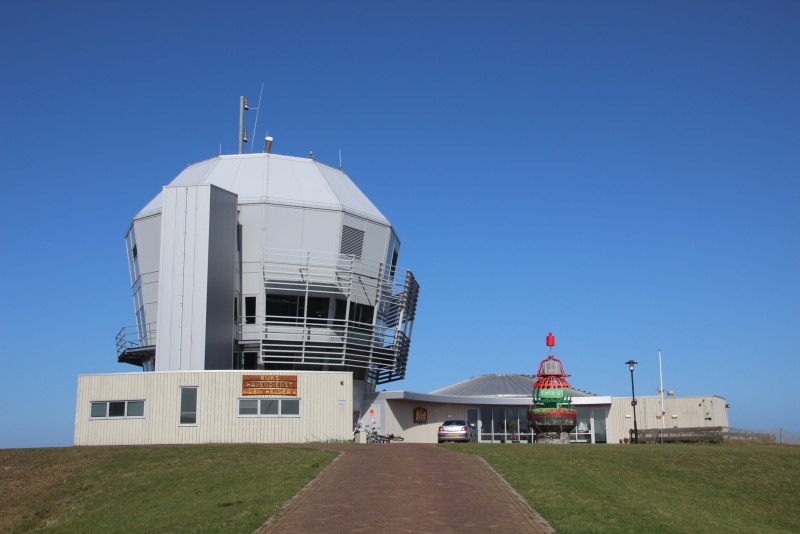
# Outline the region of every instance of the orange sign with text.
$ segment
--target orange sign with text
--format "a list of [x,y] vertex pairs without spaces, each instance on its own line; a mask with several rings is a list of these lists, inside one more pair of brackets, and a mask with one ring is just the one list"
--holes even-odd
[[297,376],[291,375],[242,375],[242,396],[252,395],[279,396],[297,396]]

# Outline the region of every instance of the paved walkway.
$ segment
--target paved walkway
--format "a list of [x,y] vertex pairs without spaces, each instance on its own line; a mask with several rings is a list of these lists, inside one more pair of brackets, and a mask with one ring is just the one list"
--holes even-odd
[[550,526],[535,512],[480,457],[446,450],[434,445],[395,443],[386,445],[324,446],[344,452],[276,517],[265,524],[257,533],[353,533],[364,532],[401,533],[430,533],[507,531],[533,533],[552,533]]

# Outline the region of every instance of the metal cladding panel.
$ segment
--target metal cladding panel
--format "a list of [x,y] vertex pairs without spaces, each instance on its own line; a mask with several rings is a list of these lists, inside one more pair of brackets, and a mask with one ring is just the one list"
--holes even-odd
[[267,208],[263,205],[239,205],[239,222],[242,226],[242,263],[256,263],[259,272],[262,259],[262,252],[265,247],[264,237],[267,221]]
[[314,165],[308,160],[294,160],[279,158],[273,158],[270,162],[270,168],[267,195],[270,202],[277,202],[286,201],[305,205],[328,206],[340,207],[340,202],[333,194],[331,190],[321,178]]
[[[662,420],[664,428],[693,428],[729,426],[727,411],[724,408],[726,402],[723,398],[714,396],[700,396],[698,397],[665,397],[664,408],[665,413],[663,419],[658,418],[662,411],[660,397],[637,397],[636,416],[637,428],[642,429],[655,429],[662,428]],[[608,420],[608,443],[618,443],[622,440],[629,437],[629,431],[633,429],[633,415],[630,397],[613,398]],[[708,421],[705,417],[712,417]]]
[[[142,301],[144,305],[144,324],[155,323],[157,319],[158,290],[160,251],[161,213],[157,215],[133,221],[133,229],[135,233],[141,288]],[[133,307],[136,308],[136,302]]]
[[161,256],[159,294],[159,307],[156,370],[199,370],[205,367],[205,351],[209,248],[211,186],[164,187],[164,206],[162,214]]
[[[293,443],[350,439],[352,435],[352,374],[329,372],[276,372],[272,374],[298,376],[297,397],[300,401],[300,417],[238,417],[238,399],[242,398],[242,375],[257,373],[253,371],[203,371],[197,372],[159,372],[110,375],[89,375],[79,377],[75,429],[75,445],[184,444],[207,443]],[[90,419],[90,402],[104,400],[145,400],[144,418],[131,419]],[[198,388],[197,424],[192,426],[179,425],[180,391],[181,386]],[[246,398],[269,398],[255,396]]]
[[387,222],[386,218],[364,194],[343,172],[321,164],[317,164],[318,170],[325,178],[328,185],[336,196],[341,200],[342,204],[348,207],[358,213]]
[[[295,250],[302,250],[304,210],[301,208],[278,206],[269,206],[267,209],[266,220],[266,246],[270,248],[275,248]],[[259,249],[259,254],[263,254],[263,250]]]
[[200,185],[204,183],[207,179],[215,170],[220,161],[217,157],[190,165],[175,178],[169,185],[172,186],[185,186]]
[[158,273],[160,253],[161,214],[159,214],[154,216],[134,221],[133,226],[135,232],[138,255],[139,270],[141,275],[153,273]]
[[342,219],[342,226],[346,226],[350,228],[364,232],[364,239],[361,257],[376,262],[384,262],[386,257],[392,253],[387,251],[390,243],[391,235],[391,227],[376,223],[348,213],[344,213]]
[[387,249],[389,245],[390,236],[390,232],[389,228],[372,222],[367,222],[362,257],[368,259],[378,262],[383,262],[387,254]]
[[321,210],[303,210],[304,214],[302,229],[302,239],[300,249],[304,250],[335,253],[338,253],[339,243],[339,235],[341,224],[341,212],[337,211]]
[[[232,312],[235,286],[235,280],[237,229],[237,195],[216,187],[211,187],[208,240],[206,300],[205,321],[205,359],[203,369],[232,369],[233,344],[235,332]],[[195,290],[204,290],[199,287]]]

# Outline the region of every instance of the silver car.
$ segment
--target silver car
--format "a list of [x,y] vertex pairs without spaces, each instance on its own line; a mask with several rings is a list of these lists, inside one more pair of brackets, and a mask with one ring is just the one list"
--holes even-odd
[[445,441],[459,441],[468,442],[470,441],[471,433],[470,429],[465,420],[447,420],[438,428],[438,442],[441,443]]

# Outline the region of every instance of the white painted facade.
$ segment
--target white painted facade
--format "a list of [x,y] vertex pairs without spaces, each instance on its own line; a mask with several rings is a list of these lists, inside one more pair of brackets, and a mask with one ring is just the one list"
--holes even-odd
[[[297,377],[297,394],[289,396],[243,396],[242,377],[253,371],[192,371],[188,372],[162,372],[83,375],[78,378],[74,445],[198,444],[203,443],[294,443],[352,439],[353,385],[351,372],[304,372],[300,371],[280,373]],[[299,414],[287,416],[243,416],[239,414],[239,399],[290,399],[299,401]],[[107,402],[143,402],[141,415],[92,417],[92,404],[98,405]],[[181,388],[196,388],[196,420],[194,424],[181,424]]]
[[[521,419],[533,400],[530,396],[464,397],[396,391],[386,391],[372,395],[367,400],[368,407],[362,413],[361,424],[379,427],[383,433],[401,435],[407,441],[422,443],[437,443],[437,429],[447,419],[461,419],[475,423],[475,442],[532,442],[529,429],[522,433],[514,429],[524,427]],[[630,398],[603,396],[573,396],[573,404],[578,412],[578,425],[569,437],[575,443],[622,443],[633,427]],[[693,397],[669,397],[665,399],[667,414],[664,419],[667,428],[728,427],[727,401],[719,396],[697,396]],[[661,428],[662,420],[657,418],[660,408],[660,397],[642,397],[637,399],[637,425],[640,430]],[[427,423],[414,422],[414,413],[418,407],[427,411]],[[498,410],[503,414],[504,424],[498,426],[497,419]],[[514,409],[518,413],[515,424],[510,423]],[[374,424],[370,420],[369,411],[376,413]],[[491,413],[493,421],[486,421],[486,413]]]

